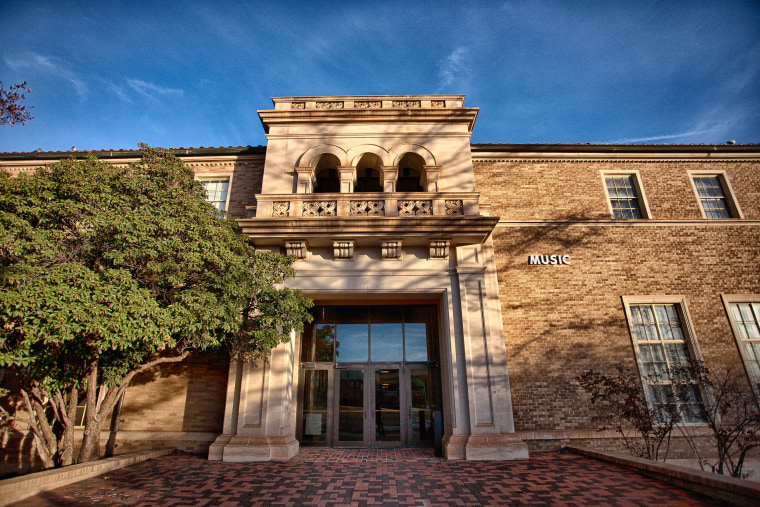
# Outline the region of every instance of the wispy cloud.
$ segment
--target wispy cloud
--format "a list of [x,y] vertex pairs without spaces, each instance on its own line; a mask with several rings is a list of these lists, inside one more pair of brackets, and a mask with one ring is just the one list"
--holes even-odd
[[89,92],[88,87],[84,79],[64,62],[60,62],[55,58],[31,52],[26,52],[12,57],[5,56],[4,60],[7,66],[13,70],[23,70],[27,72],[37,72],[41,74],[48,74],[69,81],[74,87],[78,96],[85,97]]
[[466,47],[456,47],[439,65],[439,70],[438,74],[439,78],[438,91],[450,85],[454,80],[464,69],[464,63],[467,52]]
[[178,89],[170,88],[137,79],[127,79],[128,86],[141,95],[149,99],[156,100],[158,95],[182,95],[185,91]]
[[626,144],[662,141],[676,139],[684,139],[716,133],[719,129],[704,129],[700,130],[693,130],[686,132],[653,136],[633,138],[620,139],[608,141],[611,144]]

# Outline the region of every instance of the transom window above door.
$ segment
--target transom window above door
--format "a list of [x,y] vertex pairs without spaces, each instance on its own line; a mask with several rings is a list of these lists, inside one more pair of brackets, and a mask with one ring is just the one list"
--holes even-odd
[[313,310],[315,321],[305,328],[302,339],[301,362],[360,363],[430,362],[438,360],[437,319],[436,305],[418,305],[412,306],[394,305],[390,306],[316,306]]

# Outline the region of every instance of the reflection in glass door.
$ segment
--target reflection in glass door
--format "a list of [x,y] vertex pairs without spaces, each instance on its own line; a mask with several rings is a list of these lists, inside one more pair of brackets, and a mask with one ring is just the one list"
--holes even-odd
[[401,383],[398,369],[376,369],[375,374],[374,444],[380,446],[397,446],[402,444],[402,425],[401,410],[403,393],[401,389]]
[[325,369],[319,370],[304,370],[303,413],[302,441],[312,443],[316,445],[327,445],[328,431],[330,420],[330,394],[328,388],[329,371]]
[[365,443],[365,425],[364,402],[365,398],[364,379],[364,369],[343,369],[339,371],[338,394],[338,414],[337,445],[360,445]]
[[433,413],[441,410],[440,401],[441,396],[438,370],[425,367],[409,369],[409,411],[408,436],[407,441],[409,446],[434,446]]

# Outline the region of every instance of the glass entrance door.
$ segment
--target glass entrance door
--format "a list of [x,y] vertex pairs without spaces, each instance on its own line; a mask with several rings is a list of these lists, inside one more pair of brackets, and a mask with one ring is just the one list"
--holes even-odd
[[366,408],[367,392],[365,378],[365,369],[360,367],[336,370],[337,388],[336,398],[337,402],[337,425],[335,425],[335,446],[344,446],[363,447],[367,446],[367,413]]
[[433,413],[441,410],[440,371],[438,367],[437,313],[435,305],[362,307],[361,306],[315,306],[315,322],[305,328],[301,343],[301,375],[299,379],[299,424],[297,436],[303,445],[316,445],[342,447],[371,447],[434,446]]
[[372,433],[373,437],[372,446],[402,446],[404,429],[401,407],[406,406],[406,392],[401,381],[399,368],[374,368],[374,407],[372,420],[373,424]]

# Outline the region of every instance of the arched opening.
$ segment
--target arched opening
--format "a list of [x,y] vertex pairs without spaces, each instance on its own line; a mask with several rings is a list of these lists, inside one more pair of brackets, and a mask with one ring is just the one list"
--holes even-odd
[[399,172],[396,187],[397,192],[423,192],[422,179],[424,172],[424,160],[419,155],[412,153],[407,153],[401,159],[398,166]]
[[340,163],[337,157],[331,154],[323,154],[320,158],[315,169],[316,182],[315,193],[338,193],[340,190],[340,180],[338,170]]
[[382,192],[383,188],[381,164],[380,158],[376,154],[367,153],[361,157],[357,166],[357,182],[355,188],[355,192]]

